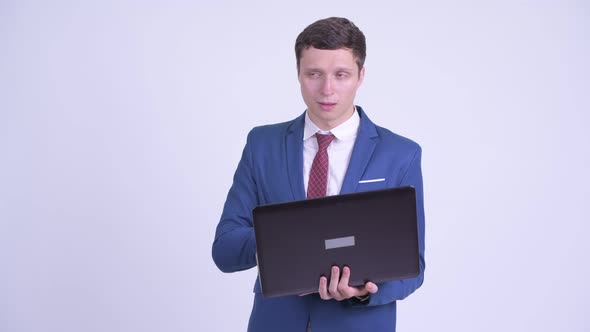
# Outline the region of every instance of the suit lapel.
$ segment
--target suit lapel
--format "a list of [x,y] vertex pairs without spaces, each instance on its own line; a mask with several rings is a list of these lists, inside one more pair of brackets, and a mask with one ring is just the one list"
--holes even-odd
[[364,112],[361,107],[357,106],[357,110],[361,118],[359,130],[347,170],[340,193],[345,194],[355,192],[358,184],[368,164],[375,149],[378,140],[378,136],[375,125],[371,122]]
[[294,120],[287,130],[285,140],[288,175],[292,194],[294,200],[302,200],[306,198],[303,179],[303,144],[304,114]]

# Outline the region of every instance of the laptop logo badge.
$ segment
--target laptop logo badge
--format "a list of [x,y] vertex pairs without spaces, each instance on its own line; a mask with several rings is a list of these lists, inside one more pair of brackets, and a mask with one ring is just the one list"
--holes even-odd
[[346,247],[350,247],[355,246],[355,237],[353,236],[349,236],[347,237],[343,237],[325,240],[325,249],[327,250],[341,248]]

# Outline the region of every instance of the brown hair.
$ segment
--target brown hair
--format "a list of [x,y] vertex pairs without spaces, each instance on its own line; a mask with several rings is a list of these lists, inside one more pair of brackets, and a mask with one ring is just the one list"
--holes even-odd
[[296,40],[295,47],[297,66],[299,72],[299,65],[303,50],[312,47],[325,50],[334,50],[342,48],[351,49],[355,58],[359,71],[363,68],[366,55],[366,44],[365,37],[361,30],[352,22],[346,18],[336,17],[332,17],[324,19],[318,20],[307,27],[299,34]]

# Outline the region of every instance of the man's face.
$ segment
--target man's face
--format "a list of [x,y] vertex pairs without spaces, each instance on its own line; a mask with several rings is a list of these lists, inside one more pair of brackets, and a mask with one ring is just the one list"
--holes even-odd
[[308,113],[312,121],[323,130],[329,130],[339,125],[345,121],[354,113],[354,100],[356,93],[364,78],[364,67],[360,73],[351,49],[322,50],[311,47],[302,51],[299,66],[299,80],[303,98],[308,108]]

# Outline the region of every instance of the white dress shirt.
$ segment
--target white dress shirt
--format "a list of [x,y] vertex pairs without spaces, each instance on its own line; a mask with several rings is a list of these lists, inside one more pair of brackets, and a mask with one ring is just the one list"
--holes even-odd
[[303,141],[303,172],[305,193],[307,191],[310,171],[315,156],[318,150],[318,144],[315,135],[318,131],[321,134],[331,134],[336,136],[327,149],[329,163],[327,187],[327,196],[339,194],[342,186],[343,182],[351,157],[352,152],[360,123],[360,117],[355,107],[353,115],[347,120],[338,126],[328,131],[323,131],[316,126],[309,117],[306,111]]

